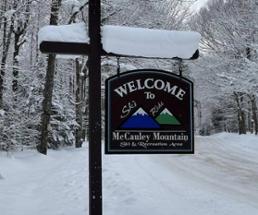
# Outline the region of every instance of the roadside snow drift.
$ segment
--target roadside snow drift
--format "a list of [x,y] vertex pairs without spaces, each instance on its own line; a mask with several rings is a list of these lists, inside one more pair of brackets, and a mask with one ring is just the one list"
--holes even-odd
[[[196,137],[196,154],[190,155],[103,155],[103,183],[104,215],[237,215],[258,215],[258,137],[251,135],[240,135],[224,133],[207,137]],[[0,173],[2,177],[0,181],[0,215],[7,215],[88,215],[88,149],[86,145],[80,149],[69,148],[56,151],[50,151],[47,156],[40,155],[35,151],[26,151],[7,154],[0,152]]]
[[[200,34],[196,32],[176,31],[159,30],[155,29],[138,28],[119,26],[106,25],[102,27],[102,40],[103,50],[109,53],[125,56],[145,57],[154,58],[174,58],[176,57],[184,59],[188,59],[192,57],[194,53],[198,50],[199,42],[201,38]],[[54,26],[46,26],[40,29],[39,34],[39,45],[43,42],[61,42],[84,43],[89,43],[89,38],[86,30],[85,23],[75,23],[77,24]]]

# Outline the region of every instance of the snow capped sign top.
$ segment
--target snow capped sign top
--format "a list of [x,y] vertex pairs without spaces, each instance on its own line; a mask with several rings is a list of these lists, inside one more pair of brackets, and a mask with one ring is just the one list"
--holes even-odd
[[45,26],[41,28],[38,34],[39,38],[39,44],[40,44],[45,41],[58,42],[65,42],[84,43],[89,43],[89,37],[87,36],[85,23],[74,23],[76,24],[65,25],[61,25],[57,26],[51,25]]
[[[199,42],[201,38],[200,34],[196,32],[170,31],[164,30],[158,30],[142,28],[138,28],[119,26],[106,25],[102,27],[102,37],[101,41],[103,46],[103,52],[107,54],[111,54],[123,56],[143,57],[150,58],[175,58],[190,59],[195,54],[198,49]],[[54,26],[44,26],[39,32],[39,43],[40,45],[45,42],[52,42],[75,43],[75,44],[82,43],[85,45],[89,43],[89,38],[86,30],[85,23],[75,23],[77,24]]]
[[158,30],[142,28],[136,28],[120,26],[112,26],[108,25],[102,27],[102,39],[103,49],[108,53],[113,53],[123,55],[143,57],[172,58],[176,57],[185,59],[186,58],[191,58],[198,48],[198,45],[201,38],[200,34],[196,32],[170,31],[164,30]]

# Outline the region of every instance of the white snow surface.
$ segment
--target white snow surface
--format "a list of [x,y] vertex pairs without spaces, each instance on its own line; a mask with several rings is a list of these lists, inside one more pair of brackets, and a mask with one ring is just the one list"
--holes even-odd
[[[104,215],[110,215],[118,214],[123,215],[209,215],[258,215],[258,209],[258,137],[251,135],[242,135],[222,133],[208,137],[196,136],[196,154],[190,155],[103,155],[103,183]],[[87,164],[88,154],[87,145],[80,149],[64,149],[57,151],[50,150],[47,156],[41,155],[34,151],[28,151],[12,153],[0,153],[0,173],[2,177],[0,181],[0,211],[1,215],[87,215],[88,211],[88,168]]]
[[209,1],[210,0],[197,0],[197,2],[196,0],[190,8],[191,12],[196,13],[198,13],[199,12],[201,8],[206,7],[207,7],[207,5]]
[[4,13],[4,17],[7,17],[5,18],[10,19],[16,11],[17,10],[12,9],[10,10],[9,10]]
[[[178,57],[183,59],[187,59],[191,58],[198,48],[201,35],[196,32],[172,31],[130,27],[106,25],[102,27],[102,41],[103,49],[108,53],[126,56],[158,58],[171,58]],[[77,24],[54,26],[46,26],[40,29],[39,34],[39,44],[44,41],[84,43],[89,43],[88,33],[86,32],[85,23],[77,23]]]
[[163,114],[168,114],[172,116],[174,115],[166,108],[160,113]]
[[140,115],[149,115],[141,108],[139,108],[133,115],[133,116]]
[[106,52],[110,53],[114,53],[122,55],[138,56],[143,57],[171,58],[175,57],[184,58],[191,58],[195,52],[198,48],[199,42],[201,38],[200,34],[196,32],[171,31],[152,29],[140,28],[136,28],[121,26],[115,26],[107,25],[102,27],[102,40],[103,48]]
[[62,2],[62,6],[67,7],[70,9],[72,9],[72,13],[78,12],[80,10],[80,6],[81,7],[85,4],[87,0],[65,0],[63,1]]
[[1,109],[0,110],[0,116],[4,116],[5,115],[5,111]]
[[79,7],[83,4],[79,1],[77,0],[64,0],[63,2],[62,0],[62,5],[69,6],[75,6]]
[[85,43],[89,43],[89,37],[87,36],[86,27],[85,23],[73,23],[75,24],[65,25],[57,25],[59,26],[51,25],[45,26],[40,29],[38,34],[39,38],[39,44],[44,41],[59,42],[66,42]]

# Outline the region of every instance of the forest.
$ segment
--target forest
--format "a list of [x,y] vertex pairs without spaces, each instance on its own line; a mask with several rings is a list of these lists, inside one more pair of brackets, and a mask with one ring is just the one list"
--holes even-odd
[[[102,121],[104,131],[104,83],[107,78],[117,73],[118,66],[123,71],[134,69],[149,68],[166,70],[177,74],[180,72],[194,82],[195,99],[194,103],[195,131],[196,135],[208,135],[223,132],[231,132],[243,135],[249,133],[258,134],[257,104],[258,90],[258,0],[208,0],[205,5],[197,9],[193,6],[198,0],[102,0],[102,25],[106,24],[157,29],[191,31],[199,32],[202,36],[199,49],[200,55],[199,59],[192,61],[149,59],[131,59],[124,57],[118,59],[114,57],[102,57],[103,109]],[[0,0],[0,150],[8,151],[12,150],[35,149],[43,143],[48,144],[48,148],[57,149],[61,147],[74,145],[79,148],[87,137],[88,119],[88,81],[87,56],[65,56],[52,54],[48,55],[40,53],[38,32],[44,25],[60,25],[83,22],[87,25],[88,19],[88,0]]]

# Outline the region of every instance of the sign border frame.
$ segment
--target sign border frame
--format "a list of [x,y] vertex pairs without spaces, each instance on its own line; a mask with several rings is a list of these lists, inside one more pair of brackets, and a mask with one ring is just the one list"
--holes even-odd
[[[194,139],[194,91],[194,85],[192,81],[186,78],[169,71],[162,70],[156,69],[136,69],[134,70],[129,70],[125,72],[120,73],[110,77],[105,80],[105,154],[110,155],[115,154],[119,155],[120,154],[194,154],[195,150]],[[131,151],[127,150],[113,150],[109,149],[110,144],[109,139],[109,131],[111,127],[111,121],[107,119],[109,119],[111,112],[111,108],[109,108],[110,104],[110,91],[108,83],[114,79],[124,76],[131,75],[131,74],[140,73],[138,72],[145,73],[150,72],[154,73],[163,74],[170,76],[172,76],[177,79],[182,79],[190,84],[190,110],[192,114],[190,117],[191,124],[190,126],[191,132],[190,130],[191,140],[191,149],[186,151],[178,150],[179,151],[172,150],[174,151],[166,150],[158,150],[152,151],[147,149]]]

